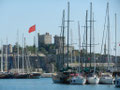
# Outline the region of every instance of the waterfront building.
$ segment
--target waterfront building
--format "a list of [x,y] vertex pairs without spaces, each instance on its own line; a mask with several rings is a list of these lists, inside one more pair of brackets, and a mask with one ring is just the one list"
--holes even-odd
[[48,33],[41,35],[38,33],[38,48],[40,48],[40,45],[43,44],[47,45],[52,44],[52,35],[51,35]]
[[[62,37],[55,35],[54,38],[54,44],[56,48],[56,54],[59,54],[57,53],[62,52],[63,48],[63,41],[64,41],[64,54],[68,53],[67,52],[67,47],[65,41],[66,43],[65,38],[66,37]],[[71,54],[72,50],[74,50],[74,46],[69,46],[69,51]],[[63,39],[64,39],[64,40],[63,40]]]
[[64,40],[64,46],[65,44],[65,36],[64,38],[56,35],[54,37],[54,44],[56,48],[63,47],[63,38]]
[[41,44],[39,43],[46,44],[52,44],[52,35],[51,35],[48,33],[41,35],[38,33],[38,43]]

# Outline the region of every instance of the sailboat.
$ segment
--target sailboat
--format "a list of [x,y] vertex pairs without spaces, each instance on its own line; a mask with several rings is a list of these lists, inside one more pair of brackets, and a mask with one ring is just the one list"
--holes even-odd
[[[87,83],[90,84],[98,84],[99,82],[99,77],[95,74],[96,70],[95,61],[95,54],[93,54],[94,64],[94,72],[92,74],[91,71],[87,77]],[[93,30],[94,28],[94,17],[92,21],[92,4],[93,3],[90,3],[90,37],[91,37],[92,29],[92,23],[93,21]],[[93,31],[93,53],[94,51],[94,29]],[[91,38],[90,39],[90,57],[91,55]],[[91,56],[90,58],[90,70],[91,68]]]
[[70,84],[78,84],[82,85],[86,83],[86,79],[81,75],[78,74],[77,76],[74,75],[70,80]]
[[72,75],[76,73],[71,69],[73,68],[70,68],[68,64],[69,60],[69,25],[70,19],[69,21],[70,18],[69,13],[70,15],[69,11],[70,13],[70,4],[68,1],[68,13],[67,28],[67,66],[64,66],[64,36],[65,22],[65,10],[63,10],[62,26],[62,34],[63,38],[62,36],[63,41],[63,45],[62,46],[63,50],[62,53],[63,57],[62,62],[62,66],[61,66],[59,71],[55,74],[53,74],[52,79],[54,83],[62,83],[69,84],[72,77],[74,76]]
[[6,79],[13,78],[13,74],[9,72],[8,71],[8,50],[7,52],[8,48],[8,39],[6,38],[5,52],[5,71],[3,67],[4,67],[3,64],[4,66],[3,60],[4,56],[3,51],[3,46],[1,41],[1,67],[0,78],[2,79]]
[[[22,79],[29,78],[29,74],[25,73],[24,70],[24,47],[22,47],[22,70],[24,71],[20,72],[19,67],[19,34],[18,32],[18,36],[17,47],[17,54],[18,68],[18,72],[14,74],[14,78],[18,79]],[[24,37],[23,35],[22,42],[24,42]],[[24,45],[23,44],[23,46],[24,46]]]
[[[109,14],[109,3],[107,3],[107,13],[106,11],[107,19],[107,23],[108,37],[108,55],[107,60],[108,58],[108,71],[110,71],[110,64],[109,66],[110,60],[110,27]],[[114,79],[111,73],[102,73],[100,79],[100,83],[105,84],[113,84]]]
[[[61,62],[59,60],[59,63],[61,63],[61,66],[57,69],[59,70],[57,73],[53,74],[52,79],[54,83],[68,83],[65,79],[66,76],[64,76],[64,71],[60,70],[64,65],[64,51],[63,51],[62,50],[63,55],[63,59],[62,57],[63,61],[62,59]],[[63,37],[62,39],[60,34],[60,40],[64,41],[64,25],[65,15],[65,10],[63,10],[62,24],[61,30],[62,28],[61,32]],[[63,49],[64,50],[64,42],[63,43],[62,47]],[[61,52],[59,52],[59,56],[61,57],[60,54],[61,56]],[[59,49],[60,48],[61,51],[61,45],[60,43],[59,47],[60,45]],[[61,59],[61,58],[60,58],[60,59]],[[60,64],[59,64],[59,65],[60,65]]]
[[[86,83],[86,79],[83,77],[84,76],[80,74],[80,58],[81,58],[79,54],[79,73],[78,73],[74,75],[73,76],[70,80],[70,84],[78,84],[82,85]],[[81,47],[80,34],[80,26],[78,21],[78,31],[79,41],[79,52],[80,53],[80,49],[81,49],[80,46]]]
[[22,72],[19,74],[21,78],[29,78],[29,74],[25,73],[25,65],[24,67],[25,63],[24,65],[25,59],[25,54],[24,56],[25,52],[24,54],[25,43],[25,39],[23,34],[22,41]]

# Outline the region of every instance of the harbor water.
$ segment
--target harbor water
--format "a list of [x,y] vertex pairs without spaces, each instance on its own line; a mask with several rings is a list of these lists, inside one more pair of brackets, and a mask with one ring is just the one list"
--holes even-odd
[[100,84],[96,85],[73,85],[61,84],[57,84],[53,83],[52,79],[50,78],[42,78],[38,79],[0,79],[0,90],[120,90],[120,88],[117,88],[113,85],[104,85]]

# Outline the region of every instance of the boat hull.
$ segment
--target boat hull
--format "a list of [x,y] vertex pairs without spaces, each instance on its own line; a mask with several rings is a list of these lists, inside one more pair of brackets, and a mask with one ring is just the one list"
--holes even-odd
[[32,73],[31,75],[30,73],[30,78],[33,79],[39,79],[40,77],[40,73]]
[[99,78],[97,77],[88,77],[87,80],[88,84],[98,84],[99,82]]
[[70,84],[78,84],[82,85],[86,83],[86,79],[85,78],[73,77],[72,79],[71,77]]
[[9,73],[1,73],[0,75],[0,79],[10,79],[14,78],[14,75]]
[[30,74],[16,74],[15,73],[14,78],[19,79],[26,79],[30,78]]
[[114,81],[111,77],[110,79],[100,78],[100,84],[113,84],[114,82],[112,81]]
[[59,75],[61,76],[57,75],[53,75],[52,78],[53,82],[56,83],[57,83],[70,84],[70,77],[68,76],[63,76]]

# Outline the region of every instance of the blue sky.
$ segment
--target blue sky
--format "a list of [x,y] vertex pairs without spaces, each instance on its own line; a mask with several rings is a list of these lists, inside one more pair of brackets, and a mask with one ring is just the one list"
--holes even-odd
[[[48,32],[53,35],[51,36],[58,35],[59,35],[60,31],[61,20],[62,16],[62,10],[65,9],[67,13],[67,4],[68,0],[0,0],[0,28],[1,34],[0,32],[0,37],[4,42],[4,44],[7,36],[8,38],[8,43],[15,44],[17,36],[17,30],[19,30],[20,40],[20,44],[22,41],[22,34],[23,32],[26,37],[28,46],[33,44],[33,37],[36,33],[34,32],[30,34],[28,32],[29,27],[35,24],[36,24],[36,28],[37,32],[40,32],[40,34],[44,34],[44,33]],[[102,36],[103,29],[105,18],[105,14],[107,2],[109,1],[110,5],[110,10],[111,38],[111,53],[114,54],[113,48],[114,44],[114,15],[116,12],[118,17],[117,21],[118,27],[117,29],[119,30],[117,34],[118,35],[117,40],[119,44],[120,40],[119,36],[120,32],[120,26],[119,28],[120,22],[120,0],[69,0],[70,2],[70,9],[71,7],[70,16],[71,20],[73,20],[75,21],[70,24],[70,29],[72,29],[73,35],[73,42],[78,42],[77,23],[78,19],[80,22],[81,26],[85,26],[84,25],[85,21],[85,14],[86,10],[89,10],[90,4],[91,1],[93,4],[93,10],[95,17],[94,17],[96,21],[95,24],[95,43],[99,43],[100,44],[96,46],[96,52],[100,52],[100,48]],[[83,32],[84,28],[82,27],[81,28],[81,34],[83,34]],[[118,51],[119,51],[120,51],[120,47],[118,47]],[[75,46],[77,48],[78,48],[76,44]],[[118,52],[118,55],[120,55],[120,53]]]

